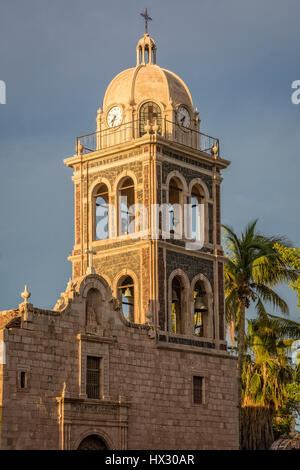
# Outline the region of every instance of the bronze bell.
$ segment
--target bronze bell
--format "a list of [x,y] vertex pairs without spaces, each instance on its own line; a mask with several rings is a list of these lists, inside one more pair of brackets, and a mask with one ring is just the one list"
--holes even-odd
[[196,299],[195,297],[195,311],[196,313],[201,312],[206,312],[208,310],[206,305],[204,304],[203,297],[200,296],[200,295],[197,295]]
[[132,293],[130,288],[128,286],[124,294],[124,295],[126,298],[130,298],[132,297]]
[[176,290],[173,290],[172,293],[172,303],[175,303],[179,301]]

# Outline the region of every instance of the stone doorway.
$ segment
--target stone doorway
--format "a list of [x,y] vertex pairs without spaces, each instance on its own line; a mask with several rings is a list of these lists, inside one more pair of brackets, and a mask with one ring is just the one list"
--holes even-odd
[[77,450],[108,450],[108,448],[106,444],[99,436],[95,435],[90,435],[83,439],[79,445]]

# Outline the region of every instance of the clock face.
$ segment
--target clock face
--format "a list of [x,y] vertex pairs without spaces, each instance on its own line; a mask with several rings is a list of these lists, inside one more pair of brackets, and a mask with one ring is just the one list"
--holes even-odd
[[111,127],[115,127],[120,125],[122,121],[122,111],[121,107],[117,106],[113,106],[108,113],[107,118],[107,122],[110,128]]
[[177,118],[179,125],[184,127],[189,128],[191,120],[190,121],[190,116],[189,112],[187,108],[183,106],[179,106],[178,110],[177,111]]

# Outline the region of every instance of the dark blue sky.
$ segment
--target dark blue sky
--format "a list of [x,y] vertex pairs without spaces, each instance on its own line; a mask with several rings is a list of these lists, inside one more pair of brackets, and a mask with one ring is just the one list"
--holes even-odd
[[[177,73],[188,84],[202,121],[202,131],[221,138],[221,153],[233,163],[223,174],[223,222],[240,230],[249,220],[259,217],[259,229],[266,234],[284,234],[299,246],[299,179],[300,107],[291,103],[291,82],[300,78],[300,30],[299,26],[300,4],[298,0],[163,0],[149,0],[147,4],[137,0],[0,0],[0,80],[5,80],[7,87],[7,105],[0,105],[0,156],[1,174],[0,197],[0,309],[13,308],[21,302],[20,294],[27,282],[32,293],[32,302],[37,306],[48,308],[53,306],[71,274],[71,265],[66,259],[73,246],[73,190],[70,170],[64,167],[61,159],[74,153],[75,137],[94,130],[97,106],[101,105],[105,90],[111,79],[123,69],[135,66],[137,41],[143,33],[143,20],[138,14],[147,6],[153,19],[149,29],[158,46],[158,64]],[[282,292],[288,300],[292,317],[297,318],[295,295],[285,288]]]

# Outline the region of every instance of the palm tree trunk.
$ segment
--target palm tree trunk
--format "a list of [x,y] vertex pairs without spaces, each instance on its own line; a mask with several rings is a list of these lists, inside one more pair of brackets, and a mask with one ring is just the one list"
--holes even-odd
[[231,320],[230,323],[229,328],[229,332],[231,344],[231,345],[232,350],[235,346],[235,324],[234,320]]
[[273,422],[274,410],[272,407],[264,406],[248,406],[242,408],[241,412],[242,420],[242,431],[241,450],[268,450],[274,441],[273,428]]
[[239,340],[238,351],[237,371],[238,389],[238,396],[239,418],[239,426],[240,446],[242,439],[242,417],[241,413],[242,397],[242,382],[243,360],[244,356],[245,334],[245,320],[246,308],[245,303],[246,302],[242,301],[240,312]]

